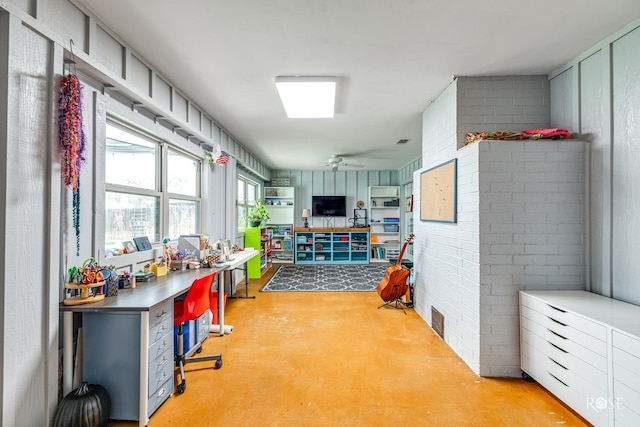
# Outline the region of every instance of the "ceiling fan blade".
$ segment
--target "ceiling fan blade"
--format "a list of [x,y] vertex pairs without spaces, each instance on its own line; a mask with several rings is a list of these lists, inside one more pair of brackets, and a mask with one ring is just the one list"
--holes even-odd
[[364,166],[365,165],[357,164],[343,163],[345,164],[341,164],[346,167],[359,168],[363,168]]

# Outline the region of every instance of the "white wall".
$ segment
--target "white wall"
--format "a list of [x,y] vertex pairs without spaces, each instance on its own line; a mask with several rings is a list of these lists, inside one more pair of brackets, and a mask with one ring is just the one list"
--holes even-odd
[[640,266],[636,255],[640,249],[640,216],[636,215],[640,208],[640,175],[638,166],[640,157],[640,146],[637,142],[640,131],[640,87],[637,82],[640,71],[640,21],[636,21],[551,74],[552,101],[551,106],[552,126],[562,126],[566,123],[585,140],[590,141],[591,145],[589,208],[588,261],[588,287],[597,293],[640,305]]
[[[294,214],[294,225],[302,228],[303,222],[301,217],[303,208],[311,208],[312,195],[347,195],[347,218],[332,218],[330,226],[341,227],[352,225],[348,219],[353,217],[353,211],[356,207],[356,202],[361,200],[368,204],[368,187],[379,185],[399,185],[398,178],[398,171],[392,170],[369,171],[365,170],[339,170],[335,172],[329,171],[276,170],[271,173],[271,177],[290,178],[291,184],[295,189]],[[327,227],[327,221],[321,217],[314,217],[308,222],[311,227]]]

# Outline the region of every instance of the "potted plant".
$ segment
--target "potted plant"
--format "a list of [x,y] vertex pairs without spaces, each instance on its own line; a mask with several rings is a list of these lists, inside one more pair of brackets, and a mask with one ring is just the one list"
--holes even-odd
[[271,218],[265,206],[262,202],[262,199],[257,199],[254,207],[250,209],[248,216],[248,220],[252,228],[253,227],[258,227]]

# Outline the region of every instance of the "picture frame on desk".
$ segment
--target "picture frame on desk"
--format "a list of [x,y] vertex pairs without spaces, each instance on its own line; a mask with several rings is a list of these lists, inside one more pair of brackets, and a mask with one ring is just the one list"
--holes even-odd
[[130,253],[133,253],[137,251],[136,245],[131,241],[125,241],[123,242],[124,252],[128,254]]
[[149,240],[147,236],[142,236],[140,237],[134,237],[133,240],[136,246],[138,251],[143,251],[150,250],[153,248],[152,247]]

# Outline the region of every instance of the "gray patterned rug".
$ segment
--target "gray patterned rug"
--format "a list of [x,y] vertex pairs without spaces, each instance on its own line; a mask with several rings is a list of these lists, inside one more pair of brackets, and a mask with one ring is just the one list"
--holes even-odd
[[265,292],[306,291],[327,291],[331,292],[348,291],[375,291],[379,283],[385,275],[387,264],[363,264],[361,265],[282,265],[265,286],[260,291]]

